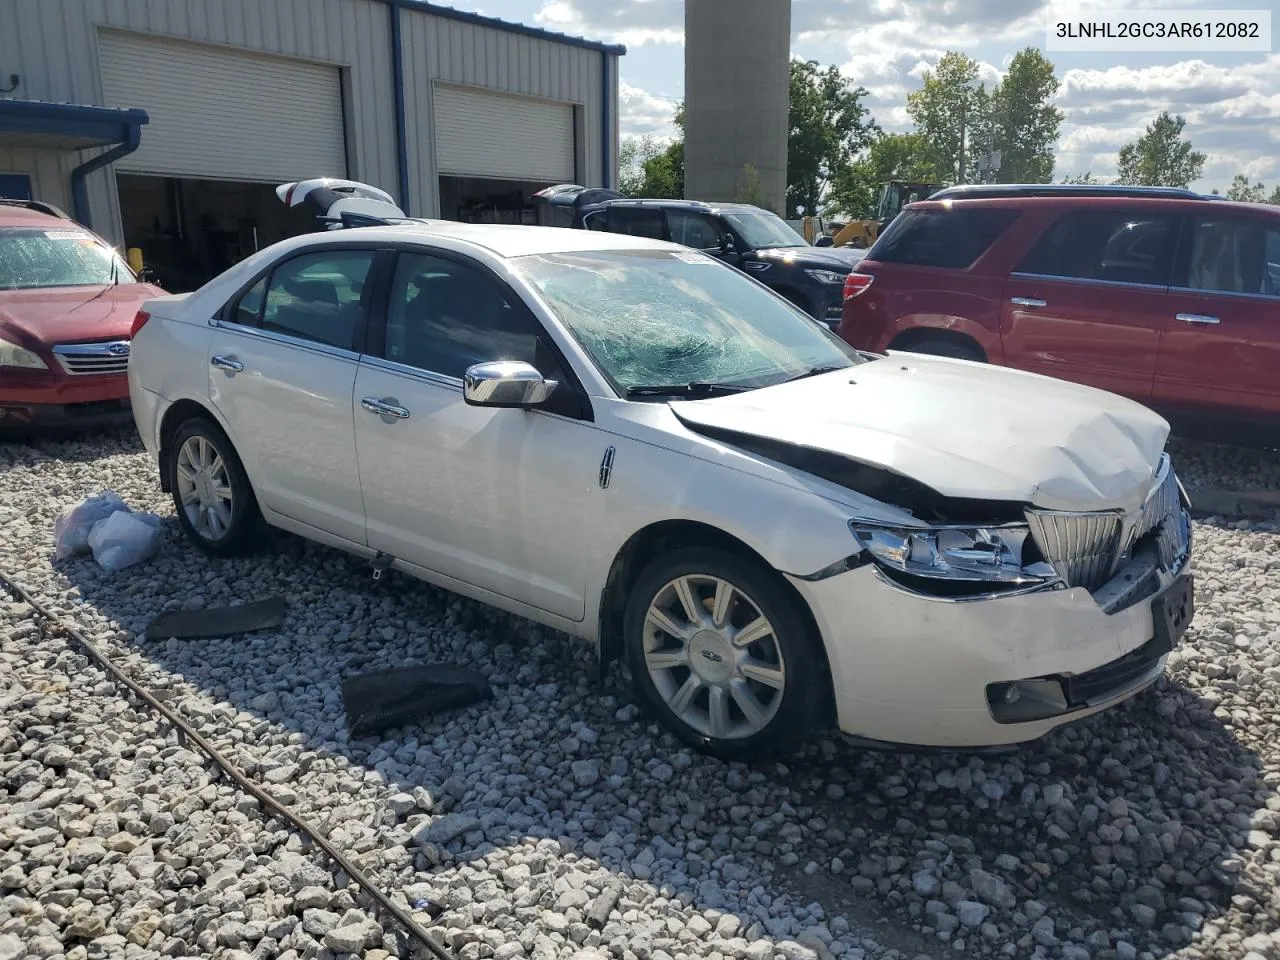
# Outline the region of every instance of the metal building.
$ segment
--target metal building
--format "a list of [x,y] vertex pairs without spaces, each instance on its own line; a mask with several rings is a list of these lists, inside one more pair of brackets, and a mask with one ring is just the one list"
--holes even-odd
[[[791,0],[685,0],[685,196],[692,199],[726,202],[749,199],[787,218],[795,212],[784,210],[787,172]],[[749,168],[754,168],[759,183],[752,184]]]
[[386,188],[411,215],[493,221],[534,222],[530,193],[556,182],[612,187],[617,177],[617,60],[624,49],[413,0],[0,0],[0,195],[30,195],[62,207],[116,243],[141,248],[146,262],[177,287],[214,274],[259,247],[313,226],[274,198],[274,184],[317,176],[346,176]]

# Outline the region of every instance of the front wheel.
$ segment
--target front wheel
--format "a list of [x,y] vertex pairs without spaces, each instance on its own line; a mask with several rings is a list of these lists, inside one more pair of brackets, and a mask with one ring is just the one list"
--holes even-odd
[[196,417],[183,423],[174,435],[168,460],[169,484],[179,521],[188,537],[201,551],[216,556],[228,556],[244,552],[251,544],[260,514],[253,491],[238,455],[224,432],[208,418]]
[[625,611],[624,632],[629,665],[639,693],[673,734],[699,751],[728,759],[741,759],[793,747],[807,735],[819,714],[825,685],[825,658],[776,573],[740,556],[716,548],[686,548],[654,561],[642,571],[632,588]]

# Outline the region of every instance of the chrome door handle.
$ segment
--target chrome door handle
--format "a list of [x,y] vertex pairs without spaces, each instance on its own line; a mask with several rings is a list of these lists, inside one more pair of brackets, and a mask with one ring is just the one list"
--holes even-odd
[[1187,313],[1177,313],[1176,319],[1183,322],[1206,325],[1216,325],[1220,323],[1220,319],[1215,316]]
[[369,412],[399,419],[404,419],[410,417],[410,411],[406,408],[399,405],[394,398],[381,399],[370,397],[361,398],[361,407]]
[[1031,308],[1039,308],[1047,306],[1046,301],[1041,299],[1020,297],[1013,297],[1010,302],[1014,305]]
[[233,357],[215,355],[210,360],[211,366],[232,373],[244,372],[244,364]]

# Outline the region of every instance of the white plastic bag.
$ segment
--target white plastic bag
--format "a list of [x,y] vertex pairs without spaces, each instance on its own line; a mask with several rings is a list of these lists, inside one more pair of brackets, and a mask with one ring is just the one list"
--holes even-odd
[[161,538],[160,517],[151,514],[117,511],[95,524],[88,538],[88,543],[98,564],[108,571],[117,571],[149,558],[156,552]]
[[84,500],[60,514],[55,523],[55,554],[58,559],[63,559],[89,550],[89,537],[95,525],[116,512],[130,512],[130,508],[112,491],[108,490]]

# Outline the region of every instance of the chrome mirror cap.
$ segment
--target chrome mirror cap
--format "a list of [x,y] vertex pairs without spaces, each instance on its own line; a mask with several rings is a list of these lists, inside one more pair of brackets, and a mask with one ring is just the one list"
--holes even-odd
[[545,401],[558,385],[558,381],[544,379],[538,370],[531,365],[522,361],[493,361],[472,365],[464,372],[464,401],[472,405],[489,407],[522,408],[535,406]]

